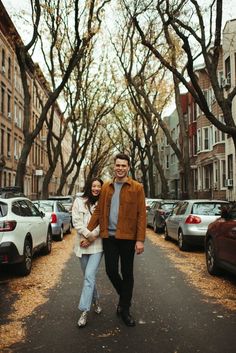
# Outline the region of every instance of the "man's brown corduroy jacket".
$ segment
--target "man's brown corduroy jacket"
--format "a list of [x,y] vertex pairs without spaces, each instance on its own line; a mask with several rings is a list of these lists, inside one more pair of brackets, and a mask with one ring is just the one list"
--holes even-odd
[[[116,232],[115,237],[118,239],[123,239],[141,241],[145,241],[146,223],[146,213],[145,196],[143,186],[139,183],[128,177],[127,181],[123,185],[120,192],[120,199],[119,212]],[[92,216],[88,225],[88,229],[91,231],[98,225],[100,225],[100,235],[103,239],[108,237],[108,229],[111,200],[114,190],[113,180],[103,184],[99,199],[98,204]]]

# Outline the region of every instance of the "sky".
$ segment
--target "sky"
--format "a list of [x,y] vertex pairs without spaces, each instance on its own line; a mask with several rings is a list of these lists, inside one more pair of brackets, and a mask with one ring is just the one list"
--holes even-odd
[[[17,16],[25,10],[26,12],[30,13],[30,0],[2,0],[2,2],[13,21],[15,25],[25,44],[31,39],[31,33],[26,30],[25,27],[17,28]],[[236,18],[236,0],[223,0],[223,24],[222,29],[227,21]],[[165,112],[165,115],[168,115],[172,113],[174,109],[174,105],[170,104],[170,105]],[[40,51],[36,52],[33,58],[35,62],[40,62]],[[206,3],[210,0],[197,0],[200,5],[206,6]]]
[[[30,10],[29,0],[2,0],[2,2],[5,7],[12,18],[13,19],[20,11],[29,9]],[[236,1],[234,0],[222,0],[223,2],[223,28],[226,21],[231,19],[236,18]],[[19,32],[23,39],[27,39],[27,34],[25,30],[21,28],[17,28]],[[199,5],[200,4],[202,3],[205,7],[208,0],[198,0]]]

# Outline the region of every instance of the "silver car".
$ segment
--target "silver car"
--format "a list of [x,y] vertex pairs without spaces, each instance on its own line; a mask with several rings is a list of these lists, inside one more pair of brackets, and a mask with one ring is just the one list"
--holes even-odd
[[69,211],[71,219],[71,224],[73,227],[72,220],[72,208],[75,197],[71,195],[66,195],[68,196],[49,196],[48,198],[49,200],[53,200],[60,201],[63,206]]
[[71,233],[71,219],[69,211],[64,207],[60,201],[54,200],[35,200],[37,201],[33,201],[40,211],[41,211],[45,214],[45,218],[49,219],[50,220],[52,235],[57,239],[61,241],[63,238],[64,234]]
[[179,201],[176,206],[169,215],[166,220],[165,235],[165,239],[167,240],[170,238],[177,240],[179,249],[184,251],[188,249],[189,245],[204,245],[205,236],[207,231],[208,225],[220,217],[221,213],[221,209],[223,205],[228,204],[228,201],[217,200],[198,199],[194,200],[187,200]]

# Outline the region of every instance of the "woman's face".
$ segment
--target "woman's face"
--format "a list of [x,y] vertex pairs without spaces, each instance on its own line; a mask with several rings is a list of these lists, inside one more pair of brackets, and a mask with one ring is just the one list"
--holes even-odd
[[93,196],[98,196],[100,193],[102,185],[101,184],[99,181],[93,181],[92,185],[91,190]]

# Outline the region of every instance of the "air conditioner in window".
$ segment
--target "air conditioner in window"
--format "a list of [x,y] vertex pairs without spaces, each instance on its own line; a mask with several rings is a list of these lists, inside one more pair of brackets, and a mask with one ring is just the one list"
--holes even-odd
[[12,120],[11,119],[11,112],[8,112],[8,119]]
[[233,179],[226,179],[225,182],[225,186],[228,187],[232,187],[233,185]]
[[231,77],[226,77],[228,78],[222,78],[222,80],[221,84],[222,88],[226,88],[226,89],[230,87],[231,85]]

